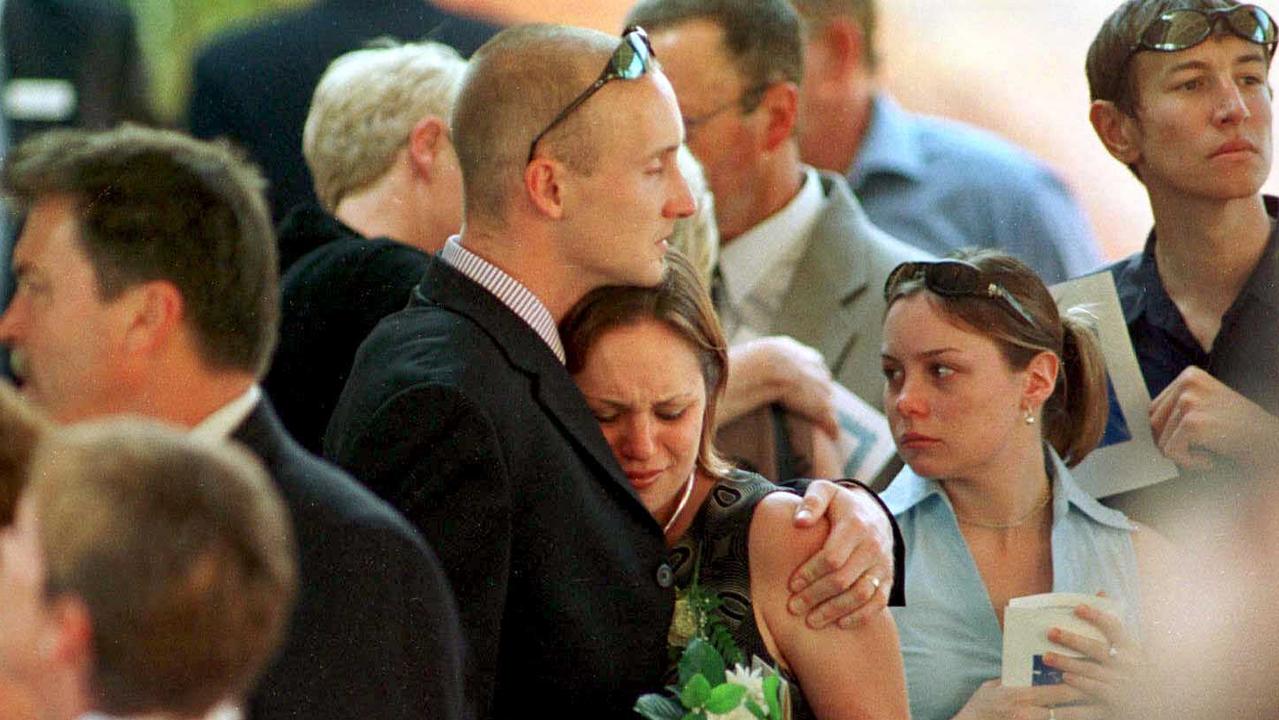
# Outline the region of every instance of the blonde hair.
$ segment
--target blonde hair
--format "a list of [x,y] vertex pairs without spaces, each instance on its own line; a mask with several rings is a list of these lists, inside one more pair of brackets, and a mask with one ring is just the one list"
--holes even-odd
[[567,357],[566,366],[571,376],[582,372],[589,353],[597,341],[611,330],[648,320],[659,321],[686,341],[697,357],[706,393],[699,449],[696,464],[699,471],[709,477],[720,479],[727,477],[732,466],[718,454],[714,444],[718,403],[728,382],[728,347],[707,289],[702,283],[693,264],[677,250],[672,249],[666,256],[667,268],[662,282],[655,287],[605,286],[590,292],[569,311],[559,327]]
[[247,693],[281,640],[297,586],[296,556],[288,513],[258,460],[228,443],[203,443],[155,423],[120,419],[77,426],[50,434],[33,459],[27,492],[37,521],[39,542],[46,567],[46,598],[75,597],[86,605],[92,630],[91,689],[102,712],[122,716],[161,710],[185,716],[201,716],[218,702]]
[[678,165],[696,204],[696,210],[693,215],[677,220],[670,241],[671,248],[679,251],[690,262],[703,284],[710,288],[713,270],[717,262],[720,241],[715,216],[714,198],[705,177],[702,167],[685,145],[681,145],[677,154]]
[[317,84],[303,132],[303,153],[314,180],[315,192],[323,208],[332,213],[344,197],[374,182],[387,172],[400,149],[406,145],[413,126],[427,115],[448,119],[468,63],[454,49],[435,42],[400,44],[380,39],[375,46],[346,53],[332,62]]

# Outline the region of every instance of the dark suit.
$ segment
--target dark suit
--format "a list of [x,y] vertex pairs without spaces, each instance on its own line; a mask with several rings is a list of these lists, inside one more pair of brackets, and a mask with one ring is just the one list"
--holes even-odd
[[316,206],[302,205],[292,211],[278,232],[283,257],[291,246],[295,251],[307,247],[315,248],[293,264],[281,279],[281,316],[278,343],[271,367],[262,383],[289,434],[309,451],[320,453],[329,418],[345,384],[358,347],[382,318],[404,308],[424,269],[428,255],[416,248],[385,238],[365,238]]
[[54,82],[71,91],[72,103],[64,116],[55,103],[39,113],[39,102],[19,103],[23,96],[35,100],[33,95],[19,91],[13,99],[21,106],[7,111],[11,143],[16,144],[31,134],[62,125],[104,130],[123,120],[149,122],[152,118],[147,99],[148,86],[132,16],[127,5],[119,0],[5,0],[3,18],[4,76],[7,83],[31,86],[31,82]]
[[302,132],[316,82],[333,59],[384,35],[407,41],[429,39],[448,44],[468,56],[496,31],[496,27],[434,8],[427,0],[320,0],[309,7],[270,18],[258,25],[222,36],[201,52],[195,62],[188,121],[191,132],[201,138],[225,136],[245,148],[263,170],[269,182],[268,195],[277,221],[295,204],[314,199],[313,183],[302,156]]
[[409,516],[437,550],[454,587],[476,667],[469,687],[485,717],[525,717],[542,701],[573,717],[627,717],[639,693],[660,689],[667,657],[666,636],[675,598],[661,528],[635,496],[576,387],[559,361],[532,329],[491,294],[441,260],[432,258],[408,308],[385,319],[362,345],[326,436],[326,452]]
[[460,627],[448,584],[432,552],[404,519],[336,468],[305,452],[284,432],[267,401],[262,400],[232,436],[262,459],[289,509],[300,554],[299,595],[283,650],[261,681],[248,706],[250,720],[285,718],[307,719],[468,718],[462,693],[464,662]]

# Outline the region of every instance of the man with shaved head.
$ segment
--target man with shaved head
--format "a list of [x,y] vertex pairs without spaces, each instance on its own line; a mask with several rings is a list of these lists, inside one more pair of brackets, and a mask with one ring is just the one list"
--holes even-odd
[[[458,599],[473,663],[468,689],[483,717],[525,716],[531,699],[549,699],[575,717],[623,717],[639,694],[660,689],[667,662],[666,637],[675,600],[662,529],[636,497],[565,366],[557,323],[585,293],[608,284],[656,285],[663,277],[666,246],[676,220],[693,212],[693,202],[675,159],[683,131],[673,91],[655,63],[643,31],[628,31],[621,39],[582,29],[535,24],[506,30],[475,53],[451,118],[464,187],[464,228],[431,262],[407,309],[385,319],[362,345],[326,435],[326,452],[416,522],[439,552]],[[834,530],[825,550],[806,567],[800,602],[816,625],[844,616],[860,602],[844,591],[867,569],[889,578],[888,523],[870,495],[813,483],[805,515],[821,516],[828,501]]]

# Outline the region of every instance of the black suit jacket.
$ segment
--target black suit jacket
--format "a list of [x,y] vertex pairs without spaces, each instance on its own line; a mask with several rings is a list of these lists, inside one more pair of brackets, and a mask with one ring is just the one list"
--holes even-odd
[[577,388],[559,361],[532,329],[484,289],[434,257],[408,308],[385,319],[362,345],[326,436],[326,453],[406,514],[434,545],[454,586],[475,665],[470,688],[484,717],[524,717],[542,700],[573,717],[628,717],[639,693],[660,689],[667,657],[666,640],[674,599],[661,528],[634,495]]
[[309,451],[320,453],[324,434],[360,344],[384,317],[404,308],[425,267],[428,255],[413,247],[385,238],[365,238],[315,206],[304,205],[294,209],[278,232],[282,249],[319,245],[294,263],[281,280],[281,313],[279,340],[271,366],[262,384],[290,435]]
[[469,718],[463,695],[463,645],[456,610],[448,584],[433,553],[404,519],[340,470],[303,451],[284,431],[264,399],[232,436],[263,460],[289,509],[300,554],[299,595],[284,646],[249,701],[249,720],[295,718],[300,719]]
[[106,129],[123,120],[150,122],[153,118],[148,102],[148,86],[133,19],[127,4],[119,0],[6,0],[2,17],[5,81],[62,81],[70,84],[75,96],[69,116],[63,117],[18,111],[17,115],[7,112],[11,143],[16,144],[29,135],[55,127],[66,126]]
[[190,132],[201,138],[224,136],[241,145],[262,168],[269,182],[268,195],[277,221],[297,203],[313,199],[313,182],[302,156],[302,131],[316,83],[331,60],[380,36],[390,36],[406,41],[429,39],[448,44],[468,56],[497,30],[495,26],[440,10],[426,0],[320,0],[307,8],[278,15],[250,28],[233,31],[215,40],[196,58],[188,118]]

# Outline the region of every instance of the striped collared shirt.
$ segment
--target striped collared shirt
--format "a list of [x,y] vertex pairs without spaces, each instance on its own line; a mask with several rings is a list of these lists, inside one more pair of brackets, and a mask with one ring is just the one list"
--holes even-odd
[[452,236],[438,255],[441,259],[491,293],[534,330],[563,364],[565,360],[565,353],[554,318],[540,300],[526,287],[502,270],[462,246],[458,236]]

